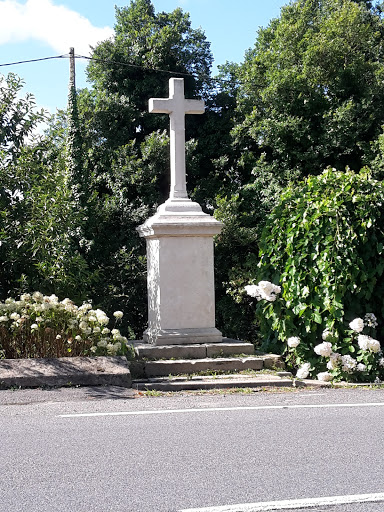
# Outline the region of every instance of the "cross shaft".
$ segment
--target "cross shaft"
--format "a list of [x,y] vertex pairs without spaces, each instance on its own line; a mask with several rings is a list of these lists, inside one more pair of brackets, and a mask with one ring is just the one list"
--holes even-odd
[[204,100],[199,100],[185,99],[184,94],[184,79],[180,78],[171,78],[169,81],[169,98],[151,98],[149,101],[149,113],[162,113],[169,114],[170,120],[170,158],[171,176],[170,199],[188,198],[186,187],[185,143],[185,114],[204,114]]

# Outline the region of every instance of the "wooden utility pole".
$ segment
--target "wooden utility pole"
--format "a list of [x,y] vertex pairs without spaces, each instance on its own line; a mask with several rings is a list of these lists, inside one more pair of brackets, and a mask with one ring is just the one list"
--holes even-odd
[[70,72],[69,85],[70,89],[72,86],[75,90],[75,58],[74,49],[72,46],[69,51],[70,65]]

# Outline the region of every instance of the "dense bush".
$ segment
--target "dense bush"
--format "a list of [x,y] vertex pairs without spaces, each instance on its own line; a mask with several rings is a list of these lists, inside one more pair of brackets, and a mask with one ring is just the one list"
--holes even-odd
[[[378,374],[381,357],[380,347],[362,338],[362,327],[373,329],[372,324],[378,323],[380,329],[366,333],[383,337],[384,303],[383,299],[384,285],[383,269],[384,227],[384,183],[372,179],[367,169],[358,174],[348,170],[343,173],[329,168],[318,177],[309,177],[298,186],[288,188],[283,194],[280,202],[268,218],[261,242],[260,259],[255,278],[281,285],[281,294],[265,283],[267,293],[260,287],[248,290],[260,299],[256,309],[260,328],[264,336],[266,348],[286,353],[294,367],[309,363],[313,375],[326,370],[327,361],[313,350],[322,343],[331,343],[331,353],[354,356],[356,365],[360,362],[371,368],[350,379],[367,380]],[[371,312],[375,321],[365,322],[356,336],[356,330],[348,326],[354,319],[363,317]],[[300,338],[300,345],[288,347],[288,338]],[[375,346],[375,350],[368,349],[369,354],[376,356],[367,359],[367,343]],[[349,372],[341,371],[333,376],[345,378]]]
[[39,292],[31,294],[22,294],[19,300],[8,298],[4,303],[0,303],[0,358],[58,357],[88,355],[120,355],[130,353],[131,349],[128,339],[120,334],[120,330],[116,328],[116,324],[120,322],[124,314],[119,311],[114,312],[115,322],[115,328],[108,329],[109,319],[101,309],[93,309],[91,303],[84,302],[79,308],[68,298],[60,301],[56,295],[45,296]]

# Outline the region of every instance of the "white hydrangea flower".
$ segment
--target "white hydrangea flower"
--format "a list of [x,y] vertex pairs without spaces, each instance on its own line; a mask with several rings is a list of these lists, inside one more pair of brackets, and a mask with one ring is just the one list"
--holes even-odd
[[384,358],[382,358],[384,357],[380,358],[379,363],[378,362],[379,366],[384,367]]
[[107,347],[108,342],[109,341],[105,339],[101,339],[97,344],[98,347],[103,348]]
[[82,341],[82,337],[79,335],[78,334],[75,338],[76,341]]
[[29,293],[25,293],[20,296],[20,300],[23,302],[29,302],[31,299],[31,295]]
[[116,342],[115,344],[114,342],[114,345],[116,352],[120,350],[122,345],[120,342]]
[[104,336],[105,335],[110,333],[110,329],[107,328],[103,328],[101,332]]
[[83,321],[82,320],[79,324],[79,328],[83,331],[86,331],[84,330],[88,329],[88,326],[87,322]]
[[258,301],[264,299],[270,302],[276,301],[277,296],[281,291],[281,287],[274,284],[268,281],[261,281],[256,285],[249,285],[244,288],[248,295],[255,297]]
[[380,343],[379,341],[372,338],[370,338],[370,344],[369,348],[371,352],[376,353],[380,352],[381,346],[380,348]]
[[361,363],[358,363],[356,369],[358,370],[356,371],[362,372],[366,371],[367,368],[365,364]]
[[296,377],[300,379],[304,379],[308,377],[310,369],[310,363],[305,363],[297,370]]
[[120,335],[120,333],[119,329],[112,329],[111,333],[113,336]]
[[31,326],[31,331],[38,329],[38,325],[35,323],[34,322]]
[[100,327],[97,326],[93,328],[93,333],[94,333],[96,334],[101,332],[101,331]]
[[109,321],[109,319],[105,313],[102,310],[98,309],[94,311],[94,313],[96,316],[98,322],[102,325],[107,325]]
[[115,311],[113,314],[116,319],[121,319],[123,316],[123,312],[121,311]]
[[15,321],[20,319],[20,315],[18,313],[14,312],[10,315],[10,319]]
[[360,349],[364,351],[368,351],[369,349],[369,336],[360,334],[358,336],[358,344]]
[[321,372],[317,375],[317,379],[320,381],[328,382],[332,380],[333,378],[333,376],[328,372]]
[[380,350],[380,342],[366,335],[359,335],[358,338],[358,344],[361,350],[366,351],[370,351],[374,353],[378,353]]
[[91,315],[89,316],[88,317],[88,321],[92,323],[96,323],[97,321],[97,320],[96,316],[92,315]]
[[330,357],[332,353],[332,344],[329,342],[324,342],[314,347],[314,349],[315,353],[323,357]]
[[257,285],[248,285],[244,288],[247,294],[252,297],[257,298],[257,300],[261,300],[262,297],[261,296]]
[[349,327],[354,331],[359,333],[362,332],[362,331],[364,327],[364,323],[363,319],[359,318],[355,318],[354,320],[349,323]]
[[376,328],[377,326],[378,325],[376,316],[372,313],[367,313],[364,317],[364,323],[367,327]]
[[83,303],[78,309],[80,313],[84,313],[92,309],[92,305],[89,303]]
[[40,323],[44,322],[44,318],[40,316],[39,316],[35,318],[36,322]]
[[39,292],[35,291],[32,295],[33,300],[36,302],[41,302],[43,299],[43,294]]
[[4,315],[2,316],[0,316],[0,322],[6,322],[8,321],[8,317]]
[[301,341],[299,337],[290,337],[289,339],[288,337],[287,343],[290,348],[295,348],[299,345]]
[[90,349],[91,352],[94,353],[97,351],[97,347],[96,346],[92,346]]
[[343,355],[342,357],[341,355],[342,370],[347,373],[351,373],[356,367],[357,363],[357,361],[349,355]]

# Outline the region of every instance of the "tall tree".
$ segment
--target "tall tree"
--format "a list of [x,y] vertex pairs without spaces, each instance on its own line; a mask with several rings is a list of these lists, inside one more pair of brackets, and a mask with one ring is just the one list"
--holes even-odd
[[[84,143],[84,172],[89,174],[90,192],[94,200],[85,235],[91,243],[87,257],[92,269],[100,272],[100,282],[90,290],[94,300],[107,309],[122,309],[127,312],[123,320],[133,326],[138,336],[142,334],[147,317],[146,306],[145,244],[136,234],[136,227],[152,214],[157,206],[169,196],[169,183],[168,116],[155,116],[148,113],[148,101],[150,97],[167,97],[169,77],[174,76],[184,77],[186,97],[202,97],[209,100],[212,56],[209,45],[201,29],[193,29],[188,15],[179,8],[170,13],[156,13],[150,0],[132,0],[129,6],[116,9],[115,37],[101,43],[94,48],[87,72],[92,88],[79,92],[78,103]],[[211,186],[198,188],[199,177],[210,172],[205,162],[202,170],[196,163],[197,146],[200,139],[196,135],[203,130],[206,119],[188,119],[186,139],[191,171],[188,182],[188,190],[196,190],[207,205],[215,194]],[[217,138],[213,145],[220,146]]]
[[[261,231],[284,186],[291,182],[295,182],[310,174],[320,174],[328,165],[342,172],[347,165],[356,171],[366,165],[373,165],[377,177],[383,176],[383,144],[382,127],[384,123],[384,22],[380,8],[361,0],[297,0],[282,8],[280,17],[272,21],[267,28],[259,30],[254,47],[246,53],[244,63],[235,70],[239,85],[237,91],[237,106],[232,134],[234,149],[225,163],[228,173],[238,185],[235,193],[222,196],[218,214],[226,225],[219,248],[223,269],[222,280],[227,288],[237,290],[248,278],[250,272],[254,273],[258,260],[258,244]],[[228,307],[226,324],[242,315],[233,313],[240,308],[228,293],[223,299]]]
[[8,75],[7,79],[0,76],[0,269],[0,297],[3,299],[22,290],[38,289],[46,293],[56,293],[60,295],[68,295],[76,299],[84,298],[81,285],[89,279],[87,264],[78,249],[80,240],[78,234],[82,220],[66,186],[66,173],[64,153],[60,145],[62,139],[53,129],[51,137],[34,136],[34,130],[39,122],[48,120],[43,112],[36,112],[34,98],[29,94],[21,98],[22,81],[16,75]]

